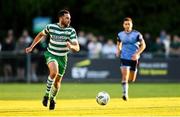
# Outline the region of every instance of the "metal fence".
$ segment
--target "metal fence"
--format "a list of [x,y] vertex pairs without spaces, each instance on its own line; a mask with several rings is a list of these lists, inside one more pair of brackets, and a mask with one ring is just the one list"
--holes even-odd
[[45,80],[43,78],[48,75],[48,72],[43,55],[43,53],[34,54],[30,54],[11,52],[0,52],[0,82],[29,82],[27,83],[34,82],[41,82]]
[[[42,82],[46,81],[49,72],[48,71],[45,60],[43,55],[43,51],[42,53],[34,54],[29,54],[10,52],[0,52],[0,82],[25,82],[29,83],[34,82]],[[90,59],[86,57],[80,56],[74,56],[70,54],[68,58],[68,63],[65,75],[64,76],[64,81],[68,81],[73,82],[73,81],[80,82],[120,82],[121,75],[120,74],[120,60],[118,59],[108,59],[104,58],[96,59]],[[180,67],[179,62],[180,64],[180,59],[178,58],[142,58],[140,61],[138,73],[138,77],[137,81],[142,82],[180,82],[180,73],[179,71]]]

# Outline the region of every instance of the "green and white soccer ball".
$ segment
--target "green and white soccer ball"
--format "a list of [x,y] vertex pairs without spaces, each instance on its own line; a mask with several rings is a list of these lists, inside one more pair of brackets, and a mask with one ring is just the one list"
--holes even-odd
[[105,105],[110,101],[110,97],[108,93],[104,91],[100,92],[99,92],[96,97],[96,102],[100,105]]

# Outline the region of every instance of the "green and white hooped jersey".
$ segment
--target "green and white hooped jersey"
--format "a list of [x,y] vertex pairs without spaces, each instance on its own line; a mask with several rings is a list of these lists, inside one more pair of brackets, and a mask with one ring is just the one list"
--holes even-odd
[[66,45],[68,40],[69,41],[72,42],[77,41],[77,37],[75,29],[71,27],[67,27],[63,28],[59,26],[57,22],[56,24],[51,24],[47,25],[45,29],[42,31],[45,35],[49,34],[50,38],[50,39],[47,49],[51,54],[58,56],[66,56],[69,51],[69,49]]

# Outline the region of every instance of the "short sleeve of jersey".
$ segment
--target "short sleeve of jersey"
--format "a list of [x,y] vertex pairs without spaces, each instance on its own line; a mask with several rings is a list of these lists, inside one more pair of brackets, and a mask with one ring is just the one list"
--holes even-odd
[[44,32],[42,33],[46,35],[49,34],[49,25],[47,25],[43,30],[42,32]]
[[139,41],[143,40],[143,37],[141,33],[139,33],[138,36],[137,40],[138,38],[138,42]]
[[120,33],[118,33],[117,37],[117,41],[121,42],[120,35]]
[[75,29],[72,29],[70,36],[70,41],[72,42],[77,41],[77,35]]

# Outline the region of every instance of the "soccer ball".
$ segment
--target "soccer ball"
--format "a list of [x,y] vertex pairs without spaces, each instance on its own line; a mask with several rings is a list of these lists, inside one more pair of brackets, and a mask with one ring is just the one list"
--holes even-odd
[[99,92],[96,97],[96,102],[100,105],[105,105],[109,102],[110,98],[109,94],[107,92],[103,91],[101,92]]

